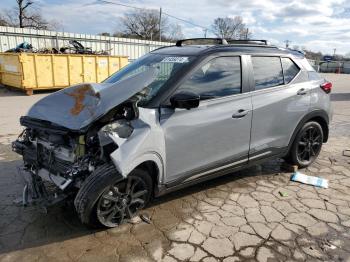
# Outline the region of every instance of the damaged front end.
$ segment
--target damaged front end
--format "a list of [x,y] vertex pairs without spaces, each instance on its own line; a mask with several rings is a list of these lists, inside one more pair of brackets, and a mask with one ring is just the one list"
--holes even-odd
[[[103,121],[102,119],[96,123],[85,133],[79,133],[69,130],[60,129],[51,126],[46,123],[42,123],[38,120],[30,119],[26,117],[21,118],[21,124],[27,127],[12,145],[12,149],[23,157],[24,166],[21,169],[21,173],[25,180],[26,184],[23,191],[23,205],[38,204],[42,206],[48,206],[56,203],[76,193],[86,178],[94,171],[97,166],[109,161],[109,155],[119,147],[110,137],[112,133],[123,138],[130,136],[133,130],[129,122],[132,119],[118,111],[124,111],[128,104],[115,109],[113,117],[109,116]],[[109,118],[108,123],[104,122]]]
[[110,161],[110,154],[119,148],[116,142],[111,138],[112,134],[122,138],[127,138],[132,134],[133,128],[129,122],[138,117],[138,111],[137,104],[143,94],[144,87],[154,78],[155,72],[149,71],[113,84],[81,84],[52,94],[40,101],[30,109],[27,116],[21,117],[20,122],[25,129],[16,141],[12,142],[12,150],[23,157],[23,165],[21,173],[25,181],[22,199],[24,205],[36,204],[43,207],[47,207],[75,195],[85,180],[98,166]]
[[23,156],[24,165],[21,169],[21,173],[25,180],[26,184],[23,191],[23,204],[26,205],[31,203],[35,203],[44,206],[48,206],[66,198],[81,184],[85,177],[92,172],[97,161],[94,157],[94,151],[92,147],[87,148],[87,146],[84,135],[74,134],[53,129],[47,128],[43,129],[37,125],[32,125],[27,122],[25,118],[21,118],[21,123],[28,126],[19,137],[12,145],[13,151]]

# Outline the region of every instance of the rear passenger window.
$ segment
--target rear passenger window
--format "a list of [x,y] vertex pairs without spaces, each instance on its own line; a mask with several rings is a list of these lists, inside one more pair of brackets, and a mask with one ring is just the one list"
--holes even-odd
[[258,90],[285,84],[284,83],[283,74],[282,69],[281,62],[279,57],[252,57],[252,61],[253,65],[255,82],[255,90]]
[[199,95],[202,100],[232,95],[241,93],[241,62],[239,57],[219,57],[211,60],[207,63],[202,66],[192,74],[188,80],[186,80],[184,84],[180,86],[179,90],[188,90],[193,92]]
[[292,81],[296,75],[297,75],[300,70],[294,62],[289,58],[281,58],[283,70],[285,83],[286,84]]

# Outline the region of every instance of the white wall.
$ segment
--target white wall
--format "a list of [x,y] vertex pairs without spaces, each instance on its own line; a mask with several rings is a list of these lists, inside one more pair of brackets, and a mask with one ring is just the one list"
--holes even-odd
[[173,43],[142,40],[123,38],[99,36],[95,35],[70,33],[40,30],[0,26],[0,52],[4,52],[9,49],[14,48],[19,44],[25,41],[31,44],[36,49],[69,46],[68,40],[78,40],[83,46],[92,48],[93,51],[110,50],[110,55],[119,55],[128,56],[131,61],[159,47],[173,45]]

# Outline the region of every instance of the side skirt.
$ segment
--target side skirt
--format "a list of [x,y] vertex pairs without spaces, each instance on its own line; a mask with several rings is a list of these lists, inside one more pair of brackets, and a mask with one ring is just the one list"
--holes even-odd
[[[155,193],[155,197],[157,197],[179,190],[199,183],[219,177],[230,174],[230,173],[245,169],[255,165],[260,164],[269,160],[277,158],[286,156],[288,148],[284,148],[280,149],[278,153],[274,152],[276,154],[268,155],[263,157],[248,161],[243,164],[237,163],[237,165],[231,166],[227,168],[220,169],[219,171],[215,171],[218,167],[211,170],[207,172],[200,177],[189,180],[186,178],[177,181],[177,183],[173,182],[170,184],[159,185]],[[196,177],[197,173],[192,176]]]

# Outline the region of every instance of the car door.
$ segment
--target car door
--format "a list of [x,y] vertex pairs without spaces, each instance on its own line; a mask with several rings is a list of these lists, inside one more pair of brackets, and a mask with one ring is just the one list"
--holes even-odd
[[249,158],[254,159],[264,157],[268,155],[278,154],[286,149],[293,132],[304,115],[308,112],[310,105],[310,86],[306,83],[307,78],[304,77],[304,73],[289,57],[265,56],[251,56],[252,67],[255,81],[254,91],[252,93],[253,115],[252,121],[251,146]]
[[242,75],[241,56],[233,57],[218,57],[210,59],[195,68],[178,88],[175,92],[190,91],[200,95],[201,99],[198,107],[189,110],[183,109],[161,108],[160,124],[164,132],[166,149],[165,182],[177,181],[196,177],[215,168],[247,162],[249,147],[252,110],[250,93],[242,93]]

